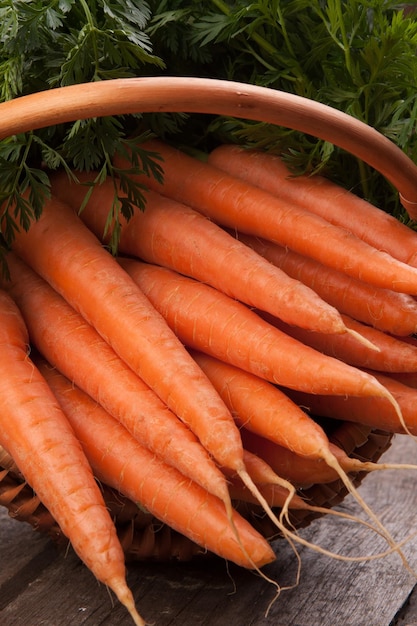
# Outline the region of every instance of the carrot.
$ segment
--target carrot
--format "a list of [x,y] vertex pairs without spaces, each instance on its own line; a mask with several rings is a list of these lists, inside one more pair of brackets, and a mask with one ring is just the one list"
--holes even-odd
[[341,360],[356,367],[372,369],[383,372],[417,372],[417,347],[374,328],[368,327],[353,319],[343,315],[345,325],[369,340],[370,344],[379,349],[370,348],[363,343],[359,343],[350,334],[340,335],[328,335],[309,331],[291,326],[271,316],[261,312],[260,315],[270,323],[299,341],[323,353]]
[[238,425],[258,434],[280,445],[287,447],[300,456],[323,459],[328,448],[328,439],[322,428],[316,423],[288,397],[285,393],[269,382],[255,375],[228,363],[201,352],[191,351],[192,356],[209,378],[237,421]]
[[[191,480],[185,477],[175,469],[167,465],[136,441],[120,423],[107,413],[104,409],[57,371],[44,362],[40,368],[56,396],[82,445],[97,478],[145,508],[160,520],[200,545],[203,550],[209,550],[244,567],[251,567],[252,563],[241,550],[232,531],[220,500],[211,495]],[[270,546],[249,524],[234,512],[234,520],[241,539],[253,562],[259,567],[274,560],[275,556]]]
[[307,209],[333,224],[348,230],[372,246],[387,253],[401,261],[415,267],[417,263],[417,234],[409,227],[401,223],[391,215],[321,175],[293,175],[281,157],[256,150],[249,150],[233,145],[221,145],[213,150],[209,156],[209,162],[216,167],[263,189],[285,201]]
[[226,483],[222,474],[190,429],[183,424],[154,393],[120,358],[91,325],[60,296],[49,284],[12,252],[7,257],[10,279],[5,285],[18,305],[28,327],[32,343],[47,360],[121,422],[137,440],[187,476],[193,479],[224,501],[228,509],[231,505]]
[[[299,324],[306,328],[329,332],[342,333],[346,332],[338,311],[325,303],[315,292],[266,261],[253,250],[231,236],[218,226],[191,208],[154,192],[144,192],[146,207],[145,211],[137,211],[129,221],[122,219],[119,252],[138,257],[148,262],[165,266],[209,284],[231,296],[251,306],[266,310],[291,324]],[[114,182],[109,178],[95,187],[85,204],[86,183],[91,183],[96,177],[95,173],[82,173],[78,175],[79,184],[69,181],[66,172],[60,172],[52,178],[52,191],[59,198],[70,203],[73,209],[78,211],[82,205],[81,218],[98,237],[107,241],[111,230],[106,228],[114,200]],[[125,195],[119,190],[120,197]]]
[[[275,554],[265,539],[244,519],[234,510],[234,524],[244,543],[240,545],[231,531],[228,519],[220,502],[191,480],[186,479],[173,468],[166,465],[135,441],[128,432],[101,407],[45,362],[39,365],[62,406],[77,436],[81,442],[98,479],[118,490],[132,500],[140,502],[153,515],[207,550],[247,568],[259,568],[275,559]],[[283,528],[285,534],[316,550],[343,560],[367,560],[371,557],[347,557],[336,555],[310,543]],[[298,504],[301,508],[304,504],[297,497]],[[341,514],[344,518],[355,519],[348,515]],[[319,507],[316,512],[326,512]],[[272,581],[258,570],[267,580]],[[306,503],[308,509],[315,510]]]
[[417,331],[417,304],[413,296],[379,288],[354,278],[342,272],[326,266],[306,256],[295,252],[264,239],[239,233],[235,235],[244,243],[250,246],[269,261],[277,266],[294,278],[299,280],[314,290],[327,302],[343,313],[381,330],[392,334],[406,336]]
[[287,387],[317,393],[336,395],[380,396],[390,400],[390,393],[371,376],[336,359],[324,355],[286,335],[261,318],[252,310],[207,285],[180,275],[171,270],[140,262],[133,259],[119,258],[121,265],[130,274],[184,344],[190,348],[203,352],[241,368],[269,381]]
[[12,457],[27,481],[56,520],[77,554],[98,579],[112,589],[122,604],[126,606],[135,624],[144,626],[144,622],[137,612],[132,594],[126,584],[124,557],[113,523],[106,508],[99,488],[95,481],[89,464],[64,414],[45,380],[27,354],[28,336],[23,320],[14,302],[6,292],[0,291],[0,364],[1,378],[0,401],[0,443]]
[[[292,483],[278,476],[266,462],[265,460],[249,451],[245,450],[244,458],[248,472],[271,507],[277,507],[282,508],[281,520],[284,516],[288,518],[288,509],[304,510],[327,515],[330,514],[350,519],[358,522],[367,524],[358,518],[323,507],[311,505],[299,495],[295,492],[295,488]],[[230,472],[227,472],[229,483],[229,487],[232,497],[258,506],[259,504],[238,476]],[[336,452],[337,456],[345,463],[345,457],[339,452],[335,446],[331,446]]]
[[[326,484],[337,481],[340,477],[337,471],[319,459],[305,457],[297,454],[288,448],[280,445],[242,427],[241,434],[245,449],[264,460],[277,475],[293,484],[295,487],[305,489],[317,484]],[[365,462],[358,459],[349,457],[339,446],[329,441],[330,451],[338,461],[339,465],[348,473],[355,474],[362,472],[380,471],[394,469],[417,469],[415,465]]]
[[407,386],[412,388],[417,389],[417,373],[413,372],[402,372],[400,373],[394,372],[389,373],[390,378],[397,380]]
[[417,435],[417,416],[416,412],[417,400],[417,389],[411,387],[396,379],[377,372],[372,372],[375,377],[386,387],[396,400],[399,405],[406,428],[398,418],[396,412],[378,398],[368,399],[350,396],[342,397],[332,397],[308,394],[291,391],[288,392],[293,401],[316,414],[342,420],[364,424],[393,433],[411,433],[413,437]]
[[27,263],[45,279],[89,322],[131,368],[168,406],[173,412],[188,425],[204,446],[220,464],[243,471],[242,448],[239,433],[229,412],[207,379],[161,316],[133,281],[69,207],[52,197],[44,206],[40,219],[32,224],[27,232],[21,230],[16,235],[13,248]]
[[[225,173],[211,165],[193,158],[156,140],[143,143],[144,148],[159,153],[163,159],[164,180],[161,185],[154,178],[139,176],[139,180],[153,189],[191,206],[224,226],[274,241],[313,258],[362,280],[381,287],[414,295],[417,295],[417,270],[370,246],[344,229],[334,226],[315,214],[280,200],[269,193]],[[121,157],[115,161],[118,166],[125,166],[129,163]]]
[[[131,275],[178,336],[188,347],[204,352],[256,374],[265,379],[298,389],[307,389],[318,394],[320,388],[327,394],[348,394],[378,396],[384,398],[393,404],[401,417],[399,408],[389,392],[371,376],[362,371],[319,353],[289,337],[260,318],[248,308],[209,286],[166,269],[132,260],[120,259],[121,264]],[[358,493],[333,455],[323,450],[324,461],[337,472],[348,490],[355,496],[369,516],[378,524],[394,550],[394,542]],[[278,527],[283,526],[274,518]],[[270,514],[264,501],[265,511]]]

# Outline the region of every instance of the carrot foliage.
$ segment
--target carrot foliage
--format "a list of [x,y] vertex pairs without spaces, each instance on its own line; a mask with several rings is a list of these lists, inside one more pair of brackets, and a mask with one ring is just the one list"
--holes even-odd
[[[50,2],[9,0],[0,4],[0,101],[8,100],[22,95],[73,84],[134,76],[143,73],[146,66],[152,66],[152,71],[163,66],[163,60],[152,54],[150,38],[144,30],[151,15],[148,3],[137,0],[116,1],[54,0]],[[134,206],[144,206],[140,185],[131,184],[123,172],[116,172],[111,161],[116,149],[122,150],[128,147],[127,133],[137,125],[139,116],[130,116],[125,118],[111,117],[89,119],[39,130],[3,139],[0,143],[0,201],[4,218],[2,228],[3,244],[10,245],[18,228],[27,229],[31,221],[39,217],[46,198],[50,195],[48,171],[63,167],[73,177],[72,171],[97,169],[100,173],[97,182],[107,175],[121,177],[128,196],[127,200],[119,201],[115,192],[114,213],[130,217]],[[134,150],[136,163],[152,174],[160,176],[160,169],[152,156],[129,145]],[[117,245],[117,230],[110,244],[113,250]],[[29,199],[22,194],[30,188],[31,194]]]
[[[93,0],[57,0],[28,2],[21,0],[6,0],[0,4],[0,101],[47,89],[84,82],[151,75],[194,75],[253,83],[307,97],[342,110],[371,125],[398,144],[415,162],[417,158],[417,104],[415,86],[417,79],[417,15],[403,3],[387,0],[260,0],[256,2],[213,0],[208,2],[175,0]],[[119,215],[130,218],[136,205],[143,209],[142,188],[112,166],[112,155],[129,147],[141,167],[160,177],[159,162],[140,148],[140,142],[127,146],[127,136],[151,133],[205,150],[222,141],[249,145],[283,154],[295,171],[326,173],[330,178],[405,221],[396,193],[382,176],[336,146],[293,130],[244,120],[181,114],[140,114],[81,120],[0,140],[0,202],[3,216],[0,246],[0,255],[12,243],[16,229],[25,228],[39,215],[50,192],[48,171],[64,167],[70,176],[81,170],[98,170],[98,182],[108,175],[120,178],[128,199],[121,200],[115,189],[111,220],[119,223]],[[119,230],[115,228],[109,246],[113,252],[117,251]],[[22,192],[31,188],[30,202]]]

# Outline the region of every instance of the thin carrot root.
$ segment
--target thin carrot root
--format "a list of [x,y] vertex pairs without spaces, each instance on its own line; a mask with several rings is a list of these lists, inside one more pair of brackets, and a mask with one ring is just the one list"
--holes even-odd
[[404,419],[400,405],[398,401],[394,397],[390,391],[381,383],[379,384],[385,389],[386,393],[384,394],[386,398],[392,405],[398,417],[400,423],[406,434],[410,436],[413,440],[417,442],[417,436],[412,433],[408,427]]
[[123,581],[118,581],[113,581],[112,589],[120,602],[128,611],[133,621],[136,626],[146,626],[150,623],[145,622],[138,612],[136,608],[135,602],[132,593]]
[[350,459],[343,468],[344,462],[342,465],[343,469],[350,472],[370,472],[384,470],[417,470],[417,464],[388,463],[376,463],[369,461],[362,461],[348,457]]
[[[322,554],[338,560],[353,562],[358,562],[370,560],[383,557],[393,552],[398,552],[408,570],[417,576],[417,575],[411,568],[401,550],[401,543],[396,544],[377,517],[357,493],[357,499],[371,518],[376,524],[377,530],[372,526],[366,523],[364,524],[374,530],[386,540],[390,547],[387,551],[381,552],[375,555],[353,556],[346,556],[333,552],[304,539],[295,532],[286,527],[271,509],[266,500],[254,483],[246,471],[242,470],[239,474],[240,477],[249,490],[261,505],[265,513],[277,527],[285,538],[293,548],[294,552],[299,556],[295,546],[298,543]],[[353,495],[357,492],[347,476],[339,466],[336,470],[341,477],[344,476],[344,484]],[[329,464],[332,456],[329,452]],[[338,465],[336,458],[335,463]]]
[[349,493],[355,498],[369,518],[373,520],[377,528],[379,528],[381,536],[386,540],[392,551],[398,553],[405,567],[411,574],[417,578],[417,573],[409,564],[404,554],[401,549],[402,542],[396,542],[389,532],[359,493],[345,471],[341,466],[335,455],[330,451],[323,451],[323,457],[327,464],[338,473],[339,476]]
[[357,340],[363,345],[369,349],[374,350],[372,351],[381,352],[380,348],[373,343],[358,332],[353,329],[349,328],[347,328],[347,332],[353,337]]

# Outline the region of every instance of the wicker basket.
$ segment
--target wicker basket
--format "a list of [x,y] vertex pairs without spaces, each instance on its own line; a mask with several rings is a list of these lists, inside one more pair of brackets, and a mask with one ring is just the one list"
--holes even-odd
[[[157,78],[122,79],[70,86],[30,95],[0,104],[0,138],[56,124],[99,116],[162,111],[225,115],[285,126],[316,136],[349,151],[379,171],[398,189],[403,205],[412,217],[417,217],[417,167],[400,149],[374,129],[344,113],[307,99],[274,90],[234,82],[194,78],[167,77]],[[135,504],[104,485],[103,491],[107,505],[113,516],[127,559],[134,560],[154,559],[165,560],[172,558],[187,560],[203,553],[201,548],[138,508]],[[7,507],[11,516],[18,520],[27,522],[40,531],[48,534],[57,542],[66,541],[55,521],[26,483],[7,453],[0,454],[0,505]],[[392,434],[356,424],[336,422],[329,437],[349,455],[361,460],[377,462],[390,445]],[[302,492],[313,505],[332,508],[344,499],[347,492],[340,480],[324,485],[313,485]],[[252,505],[236,502],[236,508],[267,538],[276,537],[276,528]],[[317,514],[298,511],[292,514],[292,522],[297,529],[308,525]],[[352,477],[356,487],[363,480],[365,473],[359,473]]]

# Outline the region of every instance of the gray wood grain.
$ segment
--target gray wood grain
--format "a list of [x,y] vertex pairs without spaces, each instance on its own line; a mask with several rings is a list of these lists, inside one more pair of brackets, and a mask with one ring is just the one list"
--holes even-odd
[[[271,626],[410,626],[417,623],[417,612],[413,592],[417,578],[408,572],[397,554],[366,562],[346,562],[324,556],[307,548],[299,547],[302,564],[300,581],[295,589],[281,592],[265,618],[265,612],[274,595],[274,587],[256,575],[215,559],[203,562],[160,564],[130,564],[128,570],[128,579],[142,615],[157,626]],[[124,608],[119,606],[70,551],[66,554],[57,550],[48,539],[33,532],[27,525],[8,519],[5,510],[0,510],[0,623],[4,626],[98,626],[127,626],[132,623]],[[417,531],[417,470],[379,471],[367,477],[359,491],[396,539],[400,540]],[[386,543],[361,525],[330,517],[318,519],[299,535],[332,551],[349,556],[373,554],[386,548]],[[298,564],[291,548],[284,540],[273,543],[278,560],[263,571],[283,586],[294,583]],[[417,463],[417,443],[404,436],[397,436],[392,447],[382,458],[387,462]],[[417,536],[403,546],[410,565],[417,571]],[[350,495],[338,509],[357,515],[362,514],[359,506]]]

